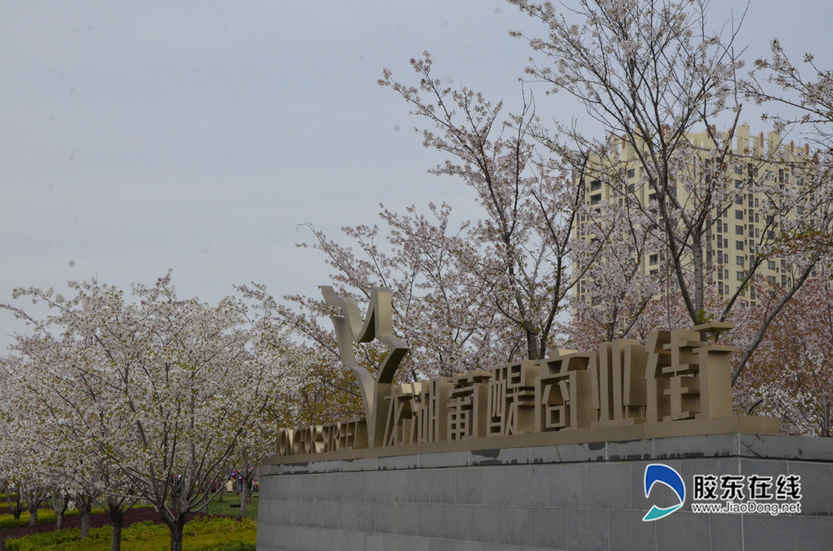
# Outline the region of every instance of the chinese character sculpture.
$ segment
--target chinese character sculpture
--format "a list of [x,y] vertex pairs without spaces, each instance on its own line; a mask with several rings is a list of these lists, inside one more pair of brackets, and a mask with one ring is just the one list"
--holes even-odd
[[[395,373],[410,347],[393,333],[391,291],[375,288],[364,319],[355,301],[321,286],[325,302],[336,310],[332,318],[343,364],[355,374],[363,395],[365,418],[328,425],[279,431],[278,456],[296,456],[364,449],[409,448],[420,450],[496,446],[522,445],[544,445],[561,441],[592,441],[620,436],[624,439],[729,431],[778,432],[778,423],[771,418],[735,416],[732,411],[730,378],[733,347],[717,343],[719,335],[733,326],[727,323],[707,323],[688,329],[652,330],[645,346],[637,340],[623,339],[602,343],[595,352],[557,351],[551,359],[533,360],[426,381],[395,383]],[[380,340],[388,349],[374,375],[355,360],[354,344]]]

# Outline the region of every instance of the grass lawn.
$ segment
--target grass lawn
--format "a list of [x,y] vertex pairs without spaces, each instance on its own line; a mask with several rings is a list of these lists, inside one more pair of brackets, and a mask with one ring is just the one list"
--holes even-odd
[[[222,549],[228,551],[253,551],[256,538],[256,526],[253,520],[215,519],[193,520],[185,524],[183,543],[184,551],[201,551]],[[110,526],[91,529],[89,538],[79,539],[78,530],[66,530],[37,534],[18,539],[6,540],[6,550],[11,551],[110,551]],[[169,531],[165,525],[151,522],[140,522],[125,528],[122,533],[122,551],[155,551],[164,550],[169,547]]]
[[[16,519],[6,508],[0,511],[0,531],[17,527],[27,526],[29,522],[29,512],[25,511],[21,513],[20,518]],[[49,508],[38,508],[38,515],[37,524],[55,523],[56,519],[56,514],[54,510]],[[79,511],[75,509],[68,509],[64,514],[64,518],[79,515]],[[102,506],[92,507],[91,514],[99,514],[107,511]],[[131,508],[146,508],[151,507],[148,505],[137,504]]]
[[[219,502],[219,496],[208,505],[205,512],[212,515],[219,515],[237,517],[240,513],[240,498],[239,494],[231,492],[225,492],[223,496],[223,501]],[[246,517],[253,520],[257,520],[258,493],[251,495],[248,505]]]

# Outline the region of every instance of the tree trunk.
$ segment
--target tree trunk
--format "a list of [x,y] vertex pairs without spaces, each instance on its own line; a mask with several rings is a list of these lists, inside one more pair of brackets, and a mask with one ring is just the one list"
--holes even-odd
[[245,473],[241,481],[240,506],[240,512],[239,514],[240,518],[245,518],[247,514],[247,508],[249,493],[249,483],[250,475],[246,474]]
[[694,282],[695,292],[694,303],[698,319],[692,321],[698,324],[706,322],[705,303],[705,279],[703,265],[704,257],[703,259],[702,236],[699,232],[699,228],[695,228],[692,237],[692,252],[694,268]]
[[182,551],[183,528],[185,523],[183,516],[172,520],[166,520],[166,524],[168,525],[170,533],[170,551]]
[[121,524],[117,525],[113,523],[111,534],[111,551],[120,551],[121,547],[122,532],[122,528]]
[[108,506],[108,514],[111,525],[111,551],[120,551],[121,545],[121,540],[123,521],[123,512],[119,506],[111,503]]
[[19,491],[18,489],[18,493],[15,497],[15,501],[12,501],[10,494],[9,499],[9,508],[12,512],[13,516],[15,520],[19,520],[23,510],[21,504]]
[[540,353],[540,346],[539,342],[538,333],[533,330],[527,329],[526,332],[527,347],[528,359],[533,360],[540,359],[543,357]]
[[32,527],[36,525],[38,517],[38,504],[34,502],[34,505],[30,505],[28,509],[29,513],[29,517],[28,526]]
[[79,507],[80,519],[80,537],[85,538],[89,536],[89,519],[91,508],[91,504],[87,498],[80,500],[78,507]]
[[55,511],[56,515],[56,530],[62,529],[64,519],[64,515],[68,505],[67,495],[60,493],[57,495],[53,496],[52,501],[53,510]]

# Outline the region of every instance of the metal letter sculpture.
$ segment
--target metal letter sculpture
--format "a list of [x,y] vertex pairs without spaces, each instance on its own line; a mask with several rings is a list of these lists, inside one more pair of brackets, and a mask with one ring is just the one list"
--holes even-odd
[[[391,388],[396,370],[409,349],[406,343],[392,334],[392,296],[389,290],[379,288],[374,289],[366,317],[362,320],[359,308],[351,298],[338,296],[330,286],[320,286],[321,291],[326,303],[341,310],[341,314],[332,316],[343,365],[351,370],[356,376],[360,385],[365,406],[368,441],[370,447],[383,444],[386,418],[385,398],[390,395]],[[372,342],[375,338],[388,346],[389,350],[378,369],[375,376],[356,362],[353,349],[354,343]]]
[[[324,301],[338,310],[332,317],[343,365],[357,376],[365,406],[365,419],[299,429],[281,429],[278,440],[278,456],[295,456],[364,449],[409,448],[414,450],[469,449],[570,442],[743,431],[765,433],[780,432],[776,419],[733,415],[731,399],[730,357],[736,348],[716,343],[718,335],[733,326],[727,323],[708,323],[688,329],[653,330],[644,346],[637,340],[622,339],[602,344],[594,352],[556,351],[554,358],[522,362],[485,370],[477,370],[427,381],[398,384],[393,381],[397,369],[410,347],[393,333],[391,291],[375,288],[364,320],[354,300],[336,295],[331,287],[322,286]],[[375,375],[355,361],[354,345],[376,340],[389,348]]]

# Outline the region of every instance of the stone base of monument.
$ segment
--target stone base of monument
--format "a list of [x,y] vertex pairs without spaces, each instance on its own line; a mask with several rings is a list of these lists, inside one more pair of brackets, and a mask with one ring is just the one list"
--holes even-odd
[[[257,551],[287,550],[428,551],[464,550],[511,551],[546,549],[583,550],[803,550],[833,550],[833,438],[797,437],[736,432],[703,436],[652,437],[633,440],[480,449],[475,451],[436,450],[378,457],[379,450],[347,450],[322,457],[279,457],[260,468]],[[800,503],[800,513],[695,513],[698,504],[723,500],[696,499],[695,475],[743,475],[741,493],[732,502],[750,502],[748,482],[756,479],[759,492],[771,480],[769,503]],[[681,508],[652,523],[642,520],[652,506],[667,507],[675,504],[675,494],[663,484],[656,484],[646,498],[644,477],[647,464],[660,463],[675,469],[684,480],[686,495]],[[785,485],[800,481],[800,497]],[[731,484],[720,484],[718,494]]]

